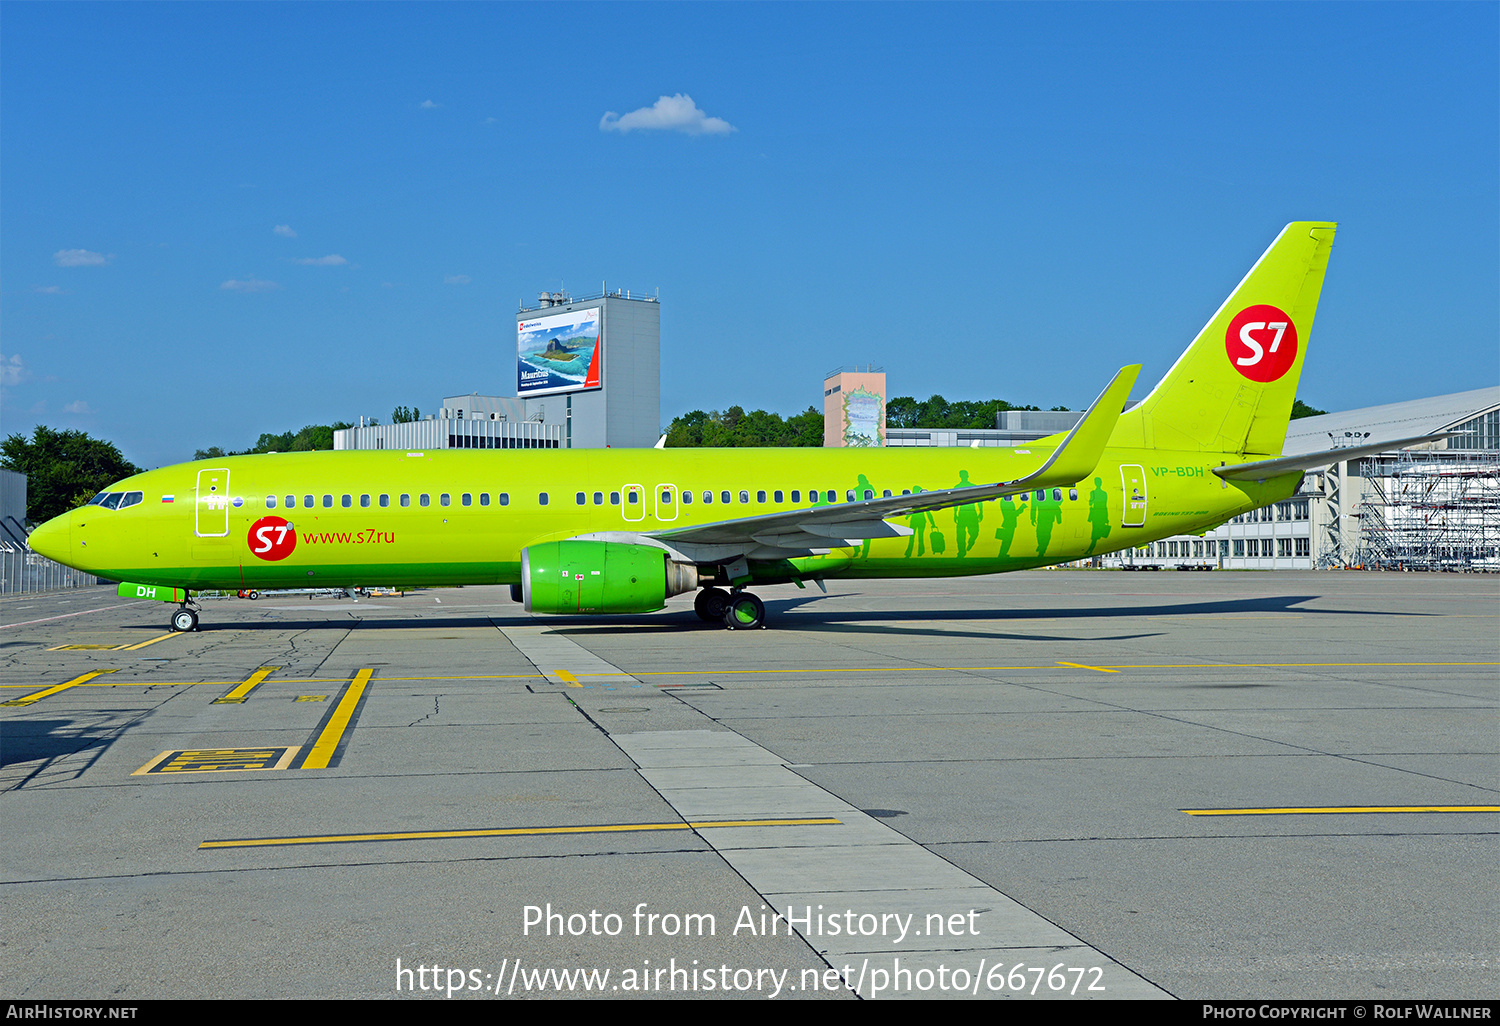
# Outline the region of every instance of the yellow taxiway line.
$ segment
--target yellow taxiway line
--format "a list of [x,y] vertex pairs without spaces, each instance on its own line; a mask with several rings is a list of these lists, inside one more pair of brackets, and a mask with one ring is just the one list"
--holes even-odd
[[113,669],[105,669],[85,673],[67,682],[47,688],[19,698],[1,703],[6,706],[26,706],[63,691],[83,684],[102,674],[117,672]]
[[214,840],[204,841],[198,846],[202,849],[410,840],[632,832],[653,831],[676,831],[713,828],[830,825],[840,825],[842,821],[832,818],[810,818],[806,819],[781,819],[714,821],[517,828],[348,834],[294,837]]
[[1500,812],[1500,805],[1447,806],[1443,805],[1419,805],[1415,806],[1351,806],[1329,807],[1282,807],[1227,809],[1184,809],[1179,811],[1191,816],[1299,815],[1337,814],[1426,813],[1455,813]]
[[281,667],[260,667],[248,679],[241,683],[221,698],[215,699],[213,704],[242,704],[246,699],[269,675]]
[[331,760],[374,671],[368,668],[358,670],[349,687],[344,691],[327,724],[300,769],[326,769]]

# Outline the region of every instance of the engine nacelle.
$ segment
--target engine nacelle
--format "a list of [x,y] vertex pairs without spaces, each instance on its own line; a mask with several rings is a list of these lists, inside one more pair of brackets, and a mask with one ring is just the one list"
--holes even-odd
[[697,567],[671,562],[664,550],[649,546],[597,541],[560,541],[531,546],[521,551],[522,599],[527,612],[558,613],[642,613],[662,609],[667,597],[694,590],[698,585]]

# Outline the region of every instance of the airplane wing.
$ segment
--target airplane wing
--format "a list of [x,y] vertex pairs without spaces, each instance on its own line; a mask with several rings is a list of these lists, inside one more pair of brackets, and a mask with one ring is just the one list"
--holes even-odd
[[1379,442],[1358,446],[1330,449],[1319,452],[1241,464],[1211,468],[1215,474],[1226,480],[1244,480],[1262,482],[1270,478],[1296,471],[1328,466],[1334,463],[1390,451],[1408,446],[1439,441],[1457,432],[1441,432],[1433,434]]
[[901,537],[911,533],[910,528],[886,523],[887,519],[990,500],[1039,488],[1074,484],[1092,472],[1125,405],[1141,365],[1129,365],[1119,371],[1043,465],[1018,479],[964,488],[953,488],[826,505],[738,519],[649,532],[603,532],[579,536],[583,540],[625,541],[659,545],[690,562],[716,562],[743,557],[749,559],[780,559],[815,554],[857,543],[863,539]]

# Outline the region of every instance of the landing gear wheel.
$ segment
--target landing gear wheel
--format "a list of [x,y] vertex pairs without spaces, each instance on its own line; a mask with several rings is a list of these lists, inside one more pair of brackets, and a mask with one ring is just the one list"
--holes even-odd
[[198,616],[195,611],[187,608],[181,608],[173,614],[171,622],[171,629],[178,632],[187,632],[195,630],[198,625]]
[[765,611],[763,602],[756,596],[747,592],[737,592],[730,596],[724,616],[724,623],[730,630],[743,629],[755,629],[764,627]]
[[709,587],[700,590],[695,599],[695,611],[701,620],[710,623],[723,623],[729,604],[729,595],[721,589]]

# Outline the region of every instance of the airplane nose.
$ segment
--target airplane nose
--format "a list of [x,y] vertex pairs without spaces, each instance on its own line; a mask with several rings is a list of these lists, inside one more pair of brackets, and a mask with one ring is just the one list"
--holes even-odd
[[70,526],[68,514],[64,514],[48,521],[33,530],[27,540],[31,549],[49,559],[63,563],[68,563],[70,544]]

